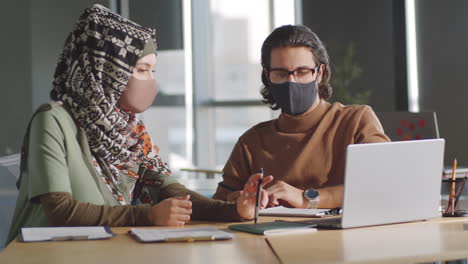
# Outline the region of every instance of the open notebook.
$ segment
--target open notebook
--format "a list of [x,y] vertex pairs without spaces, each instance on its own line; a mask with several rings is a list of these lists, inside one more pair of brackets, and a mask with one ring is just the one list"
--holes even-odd
[[168,228],[164,229],[154,228],[132,228],[129,232],[135,239],[141,242],[184,242],[201,241],[222,240],[226,240],[234,238],[231,233],[225,232],[214,227],[202,227],[200,228]]

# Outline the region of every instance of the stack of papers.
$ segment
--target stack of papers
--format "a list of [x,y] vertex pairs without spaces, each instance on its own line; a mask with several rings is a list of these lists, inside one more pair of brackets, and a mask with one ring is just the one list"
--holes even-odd
[[198,241],[221,240],[233,239],[233,234],[226,232],[220,230],[214,227],[203,227],[201,228],[176,228],[166,229],[144,228],[132,228],[129,232],[136,239],[141,242],[187,242]]
[[325,213],[331,209],[311,209],[293,208],[289,208],[281,206],[276,206],[278,207],[272,207],[261,210],[259,214],[261,216],[281,216],[302,217],[322,217],[327,215]]
[[39,227],[21,228],[20,240],[24,242],[52,241],[80,240],[86,240],[107,239],[111,238],[113,234],[108,227],[99,226],[101,227],[92,226],[90,227]]

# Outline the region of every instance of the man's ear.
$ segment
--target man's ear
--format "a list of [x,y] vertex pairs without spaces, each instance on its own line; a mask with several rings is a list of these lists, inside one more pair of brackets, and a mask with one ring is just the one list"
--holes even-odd
[[319,67],[317,79],[317,83],[321,83],[322,77],[324,73],[326,65],[325,64],[321,64]]
[[326,68],[325,64],[321,64],[319,67],[319,76],[322,76],[325,70],[325,66]]

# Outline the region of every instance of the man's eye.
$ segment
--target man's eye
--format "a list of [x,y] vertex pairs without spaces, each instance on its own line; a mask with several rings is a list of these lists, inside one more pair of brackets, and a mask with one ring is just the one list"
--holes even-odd
[[277,77],[284,77],[288,75],[288,73],[284,71],[277,71],[273,72],[273,75]]
[[306,69],[298,69],[296,72],[299,74],[309,74],[311,71],[312,70]]

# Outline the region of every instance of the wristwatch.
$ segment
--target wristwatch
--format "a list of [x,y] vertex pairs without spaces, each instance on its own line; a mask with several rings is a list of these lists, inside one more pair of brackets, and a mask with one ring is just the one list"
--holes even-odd
[[313,189],[306,189],[304,192],[304,197],[309,200],[309,208],[314,209],[316,209],[318,206],[319,197],[319,193],[317,190]]

